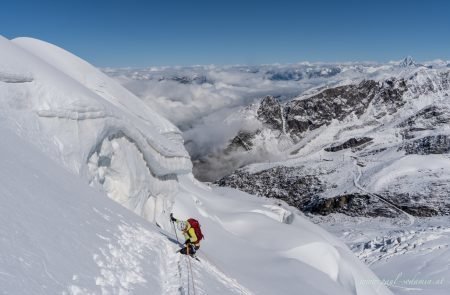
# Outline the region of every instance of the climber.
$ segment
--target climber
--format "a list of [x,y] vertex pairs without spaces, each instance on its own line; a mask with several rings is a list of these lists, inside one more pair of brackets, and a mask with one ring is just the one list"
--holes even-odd
[[204,237],[201,231],[199,222],[195,219],[191,218],[185,221],[174,218],[172,212],[170,215],[171,222],[175,223],[178,230],[182,231],[185,238],[184,247],[177,252],[179,252],[185,255],[195,256],[196,251],[200,248],[200,242]]

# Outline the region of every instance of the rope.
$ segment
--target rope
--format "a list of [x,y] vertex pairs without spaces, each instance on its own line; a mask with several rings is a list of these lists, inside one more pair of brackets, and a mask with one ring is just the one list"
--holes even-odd
[[[192,283],[193,295],[196,295],[195,285],[195,281],[193,275],[192,267],[191,262],[189,257],[185,256],[185,259],[187,259],[188,275],[188,295],[190,295],[190,287],[192,281]],[[178,239],[177,233],[175,227],[175,225],[173,221],[171,221],[176,238],[177,242],[181,245]],[[190,249],[189,245],[187,245],[187,255],[189,255],[189,249]]]
[[188,295],[190,295],[190,289],[191,291],[190,284],[190,274],[189,267],[188,263],[186,259],[187,259],[189,258],[185,257],[185,262],[188,270],[187,273],[188,289]]
[[196,295],[195,285],[195,281],[194,280],[192,268],[191,261],[189,257],[186,257],[187,260],[188,258],[189,266],[189,271],[191,274],[192,286],[193,290],[193,294]]
[[[190,277],[192,282],[192,286],[194,295],[196,294],[195,289],[195,284],[193,274],[191,262],[190,258],[187,256],[190,255],[190,244],[187,244],[186,247],[186,254],[187,252],[186,258],[188,261],[188,272],[190,273]],[[189,281],[189,276],[188,279]]]

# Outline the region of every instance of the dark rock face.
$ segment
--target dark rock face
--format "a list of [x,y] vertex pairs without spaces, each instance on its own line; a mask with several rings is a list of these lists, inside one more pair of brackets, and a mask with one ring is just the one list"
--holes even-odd
[[271,198],[280,199],[284,201],[288,204],[306,212],[314,214],[327,215],[333,213],[342,213],[351,216],[360,216],[371,217],[380,216],[392,218],[402,214],[394,206],[390,206],[383,202],[376,196],[363,195],[357,193],[337,196],[332,198],[321,198],[317,195],[325,191],[325,186],[317,176],[301,174],[299,168],[293,168],[281,166],[252,174],[243,170],[237,170],[232,174],[223,178],[216,182],[219,186],[226,186],[236,188],[251,194]]
[[306,99],[293,101],[288,104],[286,108],[287,125],[289,133],[299,134],[309,130],[313,130],[331,122],[332,119],[342,120],[353,111],[359,116],[364,112],[374,95],[377,85],[376,81],[364,81],[357,85],[352,85],[344,86],[328,89],[316,95]]
[[436,154],[442,154],[450,152],[450,137],[446,135],[437,135],[435,136],[429,136],[418,139],[404,143],[402,147],[398,150],[405,150],[406,154],[417,154],[421,155]]
[[232,152],[230,151],[241,149],[245,151],[248,151],[252,149],[253,145],[252,139],[255,137],[256,133],[252,133],[243,131],[240,131],[232,140],[225,150],[225,153]]
[[411,139],[416,137],[415,133],[419,131],[430,130],[434,130],[450,123],[450,111],[446,108],[442,108],[435,106],[429,106],[409,118],[397,126],[398,128],[402,128],[401,133],[404,139]]
[[374,139],[367,137],[364,137],[360,138],[352,138],[348,140],[342,144],[329,147],[324,149],[325,151],[330,152],[335,152],[346,149],[350,148],[354,148],[362,145],[372,141]]
[[380,84],[372,80],[363,81],[357,85],[348,85],[327,89],[318,94],[308,98],[300,100],[294,100],[286,105],[285,113],[288,132],[297,136],[306,131],[315,129],[330,123],[333,119],[342,120],[353,112],[356,116],[360,116],[364,113],[371,102],[384,105],[388,113],[393,113],[401,106],[405,103],[402,99],[403,94],[407,89],[406,84],[404,80],[398,80],[392,79]]
[[[269,128],[273,130],[283,131],[283,111],[281,105],[277,99],[272,96],[267,96],[263,98],[257,111],[257,116],[258,120],[262,122],[265,128]],[[237,150],[241,150],[248,151],[253,148],[253,140],[257,134],[259,134],[262,130],[256,130],[252,132],[241,130],[230,142],[224,152],[227,153]]]
[[[360,117],[367,109],[370,103],[378,104],[383,106],[383,111],[380,116],[387,113],[391,114],[395,112],[405,103],[402,98],[403,94],[407,89],[405,81],[401,80],[390,79],[380,83],[370,80],[366,80],[356,85],[348,85],[327,89],[311,97],[305,99],[292,101],[288,103],[283,107],[277,99],[272,96],[266,96],[261,102],[257,111],[257,117],[267,128],[289,134],[294,141],[299,140],[304,132],[313,130],[330,123],[333,119],[342,120],[352,113]],[[258,131],[254,132],[253,136],[242,131],[231,141],[230,145],[227,149],[229,150],[239,142],[243,141],[246,143],[238,145],[251,147],[251,140]],[[342,147],[343,148],[364,144],[366,139],[353,139]],[[242,138],[249,139],[248,141],[242,140]]]
[[424,205],[420,206],[421,205],[417,206],[401,206],[401,209],[408,213],[408,214],[419,217],[431,217],[436,216],[440,214],[440,212],[433,208]]
[[277,167],[252,174],[242,170],[238,170],[234,173],[221,179],[216,182],[219,186],[227,186],[239,189],[248,193],[266,197],[280,199],[291,205],[300,209],[305,209],[311,201],[319,192],[323,192],[324,187],[320,181],[316,176],[304,175],[300,175],[298,168],[282,167]]
[[404,211],[414,216],[421,217],[430,217],[440,215],[450,215],[450,205],[446,200],[445,192],[443,196],[442,193],[435,189],[442,185],[438,183],[432,183],[430,186],[430,192],[420,192],[398,193],[387,192],[380,195],[381,197],[394,203],[400,208]]
[[384,203],[380,201],[377,197],[355,193],[354,194],[350,194],[338,196],[332,198],[324,199],[325,198],[317,199],[308,206],[308,211],[314,214],[327,215],[333,213],[340,213],[355,217],[359,216],[372,217],[381,216],[391,218],[401,215],[400,211],[393,207],[389,207]]
[[[412,215],[421,217],[440,215],[450,215],[450,205],[448,201],[448,193],[450,186],[445,180],[440,178],[440,171],[419,171],[425,177],[415,190],[415,179],[400,179],[374,194],[338,192],[331,194],[335,184],[326,182],[326,172],[306,173],[304,167],[293,168],[281,166],[252,174],[244,170],[238,170],[216,182],[222,186],[230,186],[254,194],[266,197],[281,199],[305,212],[324,215],[335,213],[341,213],[351,216],[382,217],[398,217],[404,214],[402,210]],[[339,136],[357,129],[375,126],[374,132],[378,132],[391,125],[378,124],[383,116],[401,111],[407,100],[414,100],[423,95],[436,94],[447,96],[450,88],[450,72],[431,72],[409,60],[405,60],[405,67],[418,67],[407,80],[390,78],[382,82],[367,80],[357,84],[330,88],[304,98],[291,101],[282,105],[273,97],[266,97],[261,101],[257,114],[258,120],[263,123],[263,127],[283,132],[295,142],[304,138],[308,140],[308,132],[329,124],[334,120],[342,121],[351,116],[361,117],[369,108],[373,117],[363,117],[364,122],[355,126],[347,126],[339,131]],[[447,128],[450,121],[450,110],[446,102],[439,100],[416,113],[402,122],[396,116],[388,117],[396,122],[396,135],[400,134],[403,138],[403,143],[384,144],[378,140],[374,145],[372,137],[354,135],[325,148],[326,152],[335,152],[351,148],[355,155],[355,164],[364,167],[368,163],[363,160],[389,149],[404,150],[406,154],[419,154],[423,155],[450,153],[450,135],[439,135],[439,131]],[[239,133],[231,145],[242,149],[253,148],[254,135]],[[423,131],[429,131],[426,135],[435,134],[424,137]],[[332,198],[322,198],[324,194]]]
[[[305,212],[324,215],[335,213],[342,213],[350,216],[383,217],[397,217],[403,214],[397,207],[414,216],[450,215],[450,207],[447,196],[448,186],[445,181],[433,180],[419,191],[409,191],[400,185],[394,184],[379,194],[349,193],[336,193],[332,198],[322,198],[322,193],[329,189],[333,189],[333,184],[324,182],[326,176],[319,174],[307,174],[303,167],[288,167],[280,166],[255,173],[250,173],[245,170],[238,170],[216,182],[221,186],[230,186],[256,195],[284,200],[289,204]],[[382,82],[364,81],[358,84],[331,88],[304,99],[291,101],[282,106],[274,97],[266,97],[262,100],[256,115],[265,128],[285,132],[295,141],[302,138],[310,131],[331,123],[332,120],[343,120],[348,116],[353,114],[359,117],[365,113],[370,105],[376,118],[399,111],[406,102],[403,96],[407,90],[409,99],[414,99],[420,95],[450,88],[449,73],[435,74],[433,81],[419,83],[398,79],[389,79]],[[450,110],[444,104],[428,106],[397,125],[404,140],[402,145],[393,147],[404,151],[408,154],[437,154],[450,153],[450,135],[419,136],[422,130],[439,130],[450,123]],[[388,147],[376,146],[371,150],[365,148],[373,142],[372,137],[354,137],[325,148],[326,152],[335,152],[351,148],[358,158],[369,156],[385,151]],[[251,134],[239,133],[229,146],[246,150],[253,148],[253,140],[258,131]],[[423,82],[424,75],[416,78]],[[435,176],[422,172],[432,179]]]
[[272,96],[266,96],[261,102],[257,114],[258,119],[272,129],[279,130],[283,130],[283,113],[282,108],[278,100]]
[[435,198],[436,192],[431,191],[427,194],[394,193],[372,194],[351,193],[328,198],[319,197],[329,186],[320,180],[320,176],[312,175],[304,175],[299,167],[288,167],[280,166],[252,174],[244,170],[238,170],[216,182],[220,186],[227,186],[242,190],[248,193],[270,198],[280,199],[304,212],[313,214],[326,215],[334,213],[340,213],[354,217],[380,217],[395,218],[404,214],[398,208],[414,216],[421,217],[429,217],[439,215],[450,215],[450,205],[441,197]]
[[[383,106],[388,114],[394,114],[407,102],[403,99],[403,95],[408,89],[406,81],[402,79],[398,80],[394,79],[388,79],[383,82],[381,86],[378,87],[377,93],[373,100],[373,104],[379,106]],[[379,116],[380,117],[384,116],[382,112]]]
[[435,128],[434,127],[450,123],[449,110],[447,109],[440,108],[436,106],[429,106],[420,111],[406,120],[402,123],[397,126],[400,127],[405,127],[427,129],[431,130]]

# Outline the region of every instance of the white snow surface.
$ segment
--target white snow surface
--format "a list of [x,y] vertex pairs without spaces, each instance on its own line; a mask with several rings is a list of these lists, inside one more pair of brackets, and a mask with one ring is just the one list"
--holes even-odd
[[129,208],[153,221],[160,218],[155,212],[161,211],[154,206],[168,207],[173,197],[172,187],[177,174],[190,173],[192,165],[189,156],[184,148],[180,132],[176,127],[148,107],[137,98],[97,69],[75,56],[57,47],[35,39],[21,38],[10,41],[0,36],[0,71],[2,78],[0,84],[1,102],[1,112],[6,124],[39,147],[69,170],[86,178],[90,183],[104,188],[110,197],[120,202]]
[[450,228],[448,224],[448,217],[437,217],[416,219],[414,224],[401,226],[398,220],[393,223],[391,219],[379,218],[353,218],[339,214],[323,217],[314,217],[315,222],[319,222],[329,231],[335,234],[349,246],[360,259],[369,265],[379,277],[379,281],[372,284],[382,283],[387,286],[396,294],[414,295],[425,294],[440,295],[448,294],[450,273]]
[[[346,246],[324,230],[308,221],[295,209],[281,203],[249,195],[232,189],[209,187],[196,181],[190,172],[191,163],[183,145],[179,130],[120,86],[82,60],[59,48],[38,40],[22,38],[11,41],[0,37],[0,135],[4,144],[0,145],[0,195],[2,199],[0,210],[0,283],[3,294],[290,294],[301,292],[308,294],[392,294],[382,284],[371,285],[364,282],[377,280],[376,276],[354,256]],[[205,236],[199,255],[201,262],[176,254],[177,245],[167,216],[172,210],[178,218],[196,217],[200,222]],[[106,195],[159,226],[153,225],[110,200]]]
[[[188,264],[176,251],[177,247],[173,237],[107,198],[102,191],[91,188],[83,181],[62,168],[28,143],[11,132],[0,127],[0,135],[4,141],[0,148],[1,161],[0,174],[0,193],[2,205],[0,209],[0,285],[2,294],[26,295],[31,294],[189,294],[188,277]],[[196,294],[250,294],[244,287],[218,270],[207,261],[200,263],[193,261],[192,266],[196,281]]]

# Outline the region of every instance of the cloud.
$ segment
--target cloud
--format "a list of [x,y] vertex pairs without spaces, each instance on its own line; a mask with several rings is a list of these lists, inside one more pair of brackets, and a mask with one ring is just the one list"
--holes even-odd
[[113,77],[123,85],[142,99],[151,107],[163,115],[179,127],[183,132],[186,147],[194,160],[205,159],[210,155],[211,164],[219,169],[225,169],[223,161],[231,163],[230,169],[248,162],[248,158],[252,161],[269,156],[262,151],[258,154],[251,155],[236,155],[227,159],[219,159],[220,151],[224,149],[232,138],[242,129],[255,129],[257,124],[253,112],[244,110],[265,96],[270,95],[277,96],[281,101],[291,99],[315,87],[342,81],[341,73],[345,73],[345,77],[350,77],[353,73],[360,76],[360,65],[352,64],[343,66],[337,65],[315,64],[304,63],[296,65],[238,66],[221,67],[211,66],[201,66],[182,68],[117,69],[106,69],[107,74]]

